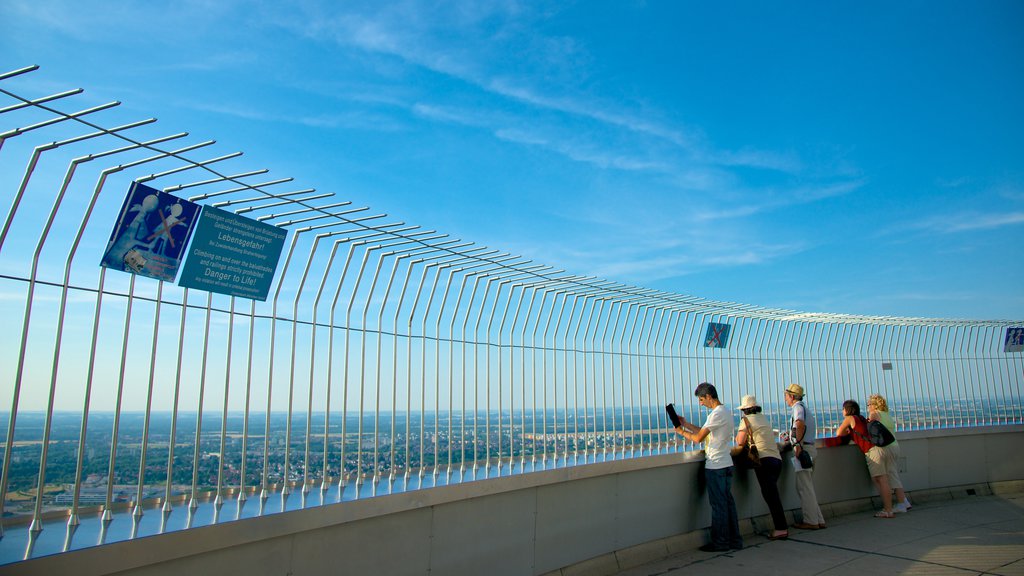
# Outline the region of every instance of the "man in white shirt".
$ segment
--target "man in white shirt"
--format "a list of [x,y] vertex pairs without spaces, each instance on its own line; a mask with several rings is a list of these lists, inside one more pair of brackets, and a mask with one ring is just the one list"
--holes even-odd
[[732,549],[742,549],[743,543],[739,530],[737,509],[731,491],[734,468],[730,452],[730,444],[734,436],[734,425],[728,410],[720,401],[714,386],[706,382],[700,384],[694,392],[701,406],[711,410],[703,426],[699,427],[682,419],[679,427],[675,427],[675,432],[686,439],[698,444],[707,440],[705,448],[705,477],[712,514],[711,541],[699,549],[708,552],[720,552]]

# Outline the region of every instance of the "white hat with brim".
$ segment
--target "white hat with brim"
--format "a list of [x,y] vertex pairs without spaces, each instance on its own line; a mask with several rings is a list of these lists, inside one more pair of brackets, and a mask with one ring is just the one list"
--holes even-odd
[[741,405],[737,406],[737,409],[747,409],[752,408],[758,406],[758,405],[755,395],[744,395],[742,399]]

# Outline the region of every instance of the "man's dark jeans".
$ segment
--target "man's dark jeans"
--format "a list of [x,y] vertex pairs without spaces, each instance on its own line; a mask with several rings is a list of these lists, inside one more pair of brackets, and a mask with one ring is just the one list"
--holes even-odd
[[742,548],[743,544],[742,538],[739,532],[737,509],[731,491],[734,466],[721,469],[705,469],[707,488],[712,513],[711,544],[720,549]]

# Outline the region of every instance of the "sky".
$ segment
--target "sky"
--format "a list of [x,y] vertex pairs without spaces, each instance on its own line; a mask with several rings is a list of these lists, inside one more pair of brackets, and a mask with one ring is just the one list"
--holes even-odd
[[1024,320],[1024,4],[1016,1],[944,2],[521,2],[510,0],[471,2],[245,2],[235,1],[121,2],[6,0],[0,4],[0,72],[38,63],[39,71],[4,84],[34,95],[82,86],[86,103],[120,100],[129,112],[245,152],[247,166],[295,177],[298,187],[313,187],[413,223],[580,274],[705,298],[804,311],[889,316]]

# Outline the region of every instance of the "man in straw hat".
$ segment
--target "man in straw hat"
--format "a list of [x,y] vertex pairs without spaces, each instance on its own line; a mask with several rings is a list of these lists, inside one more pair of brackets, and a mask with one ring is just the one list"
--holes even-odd
[[794,449],[795,486],[801,501],[802,513],[801,522],[792,524],[795,528],[811,530],[824,529],[826,525],[817,500],[813,479],[813,468],[802,468],[799,458],[801,453],[806,451],[812,462],[816,459],[816,449],[814,445],[816,428],[813,413],[804,406],[804,388],[798,384],[792,383],[785,390],[785,402],[792,410],[792,421],[789,437]]

